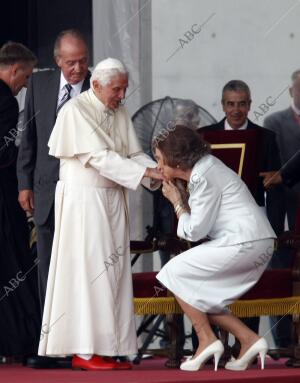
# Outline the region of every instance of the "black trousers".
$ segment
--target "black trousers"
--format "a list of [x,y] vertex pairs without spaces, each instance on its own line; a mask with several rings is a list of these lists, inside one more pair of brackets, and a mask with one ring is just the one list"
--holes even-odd
[[46,222],[42,225],[36,225],[37,235],[37,247],[38,269],[38,283],[40,304],[41,312],[41,317],[43,314],[47,284],[48,275],[50,262],[52,246],[54,234],[54,206],[52,208]]

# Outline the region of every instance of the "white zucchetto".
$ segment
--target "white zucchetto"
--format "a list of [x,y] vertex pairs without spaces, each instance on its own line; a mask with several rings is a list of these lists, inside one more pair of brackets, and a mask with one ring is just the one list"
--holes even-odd
[[104,70],[111,69],[118,69],[122,71],[126,71],[126,69],[122,62],[116,59],[112,58],[108,58],[104,60],[103,60],[98,63],[94,69],[94,71]]

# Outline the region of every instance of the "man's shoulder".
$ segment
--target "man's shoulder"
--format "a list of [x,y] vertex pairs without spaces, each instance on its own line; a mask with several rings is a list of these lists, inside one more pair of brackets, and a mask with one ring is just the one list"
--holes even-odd
[[11,98],[12,100],[13,96],[12,93],[8,85],[2,80],[0,80],[0,93],[2,98]]
[[225,118],[220,121],[216,123],[209,125],[201,127],[198,129],[196,130],[199,132],[205,131],[222,130],[224,129]]
[[288,116],[291,115],[291,109],[290,107],[283,110],[277,111],[271,114],[265,118],[264,122],[265,122],[269,123],[275,121],[280,121],[284,119]]
[[260,129],[263,133],[267,135],[272,135],[270,136],[274,135],[274,132],[271,130],[265,127],[258,125],[254,123],[250,120],[248,118],[248,128],[251,129]]
[[255,123],[248,118],[248,122],[247,129],[263,129],[263,127]]
[[248,125],[247,129],[258,129],[262,130],[265,134],[274,134],[271,130],[260,125],[256,124],[249,119],[248,120]]
[[34,82],[41,82],[48,81],[53,78],[56,77],[59,79],[60,71],[56,69],[48,69],[46,70],[42,70],[35,72],[32,74],[32,78]]
[[1,95],[0,103],[0,107],[1,113],[10,111],[13,109],[15,110],[15,113],[18,113],[18,104],[17,100],[13,95],[10,89],[6,83],[4,81],[0,80],[0,97]]

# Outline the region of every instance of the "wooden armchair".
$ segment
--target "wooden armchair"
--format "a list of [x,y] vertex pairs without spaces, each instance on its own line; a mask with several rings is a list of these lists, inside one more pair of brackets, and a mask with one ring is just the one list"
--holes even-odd
[[[169,339],[171,340],[171,346],[166,349],[164,353],[169,357],[165,365],[170,368],[178,368],[183,355],[184,335],[181,328],[181,323],[182,311],[174,298],[159,282],[156,278],[157,272],[142,272],[133,274],[133,287],[135,315],[144,315],[144,319],[137,331],[138,337],[144,332],[148,333],[135,359],[134,363],[139,363],[148,346],[152,340],[154,335],[161,332],[159,329],[160,325],[165,321]],[[131,253],[135,255],[132,260],[133,265],[141,254],[151,254],[155,251],[160,250],[167,250],[174,254],[178,254],[186,249],[189,244],[185,241],[173,236],[149,239],[145,241],[130,241]]]

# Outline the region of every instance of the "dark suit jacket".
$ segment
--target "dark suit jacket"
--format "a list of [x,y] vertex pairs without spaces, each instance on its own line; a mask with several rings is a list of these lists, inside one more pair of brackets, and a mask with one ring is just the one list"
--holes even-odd
[[[291,107],[271,114],[265,118],[264,123],[265,127],[273,131],[276,135],[277,142],[280,152],[281,162],[283,166],[295,155],[300,148],[300,127],[294,115],[294,113]],[[300,189],[300,185],[293,181],[288,181],[289,177],[285,178],[285,175],[283,175],[285,183],[290,188],[284,188],[284,196],[276,201],[276,205],[282,209],[284,214],[287,213],[289,227],[290,231],[294,229],[297,213],[299,203]]]
[[[26,94],[24,116],[24,123],[21,142],[19,149],[18,162],[17,166],[18,186],[19,190],[30,189],[34,190],[34,198],[35,206],[34,215],[36,224],[41,225],[45,223],[48,217],[54,202],[55,189],[59,176],[59,160],[49,155],[48,141],[56,119],[56,111],[60,80],[60,70],[49,70],[38,72],[32,75]],[[89,86],[90,72],[83,84],[82,91],[88,90]]]
[[281,173],[284,184],[288,186],[289,187],[293,187],[296,183],[300,182],[300,149],[284,166],[281,170]]
[[294,115],[294,113],[291,107],[287,108],[287,109],[273,113],[266,117],[264,121],[264,127],[272,131],[276,134],[277,142],[279,148],[281,159],[282,166],[300,149],[300,127]]
[[18,114],[19,110],[17,101],[15,97],[14,97],[10,88],[4,81],[0,80],[0,168],[3,169],[13,160],[17,153],[17,149],[14,143],[14,137],[18,120]]
[[[276,141],[276,137],[274,133],[268,129],[263,128],[253,123],[248,119],[248,124],[247,129],[263,129],[263,142],[261,146],[262,153],[256,153],[261,157],[261,162],[260,171],[266,171],[279,170],[281,166],[279,151]],[[281,214],[273,206],[273,202],[275,195],[284,193],[281,187],[278,187],[271,191],[267,193],[267,199],[265,204],[265,200],[264,195],[265,191],[263,185],[263,180],[260,178],[256,194],[255,193],[254,197],[256,201],[259,206],[266,206],[268,217],[277,235],[281,232],[283,228],[278,226],[278,222],[281,222],[281,217],[278,217],[277,214]],[[206,130],[224,130],[225,126],[225,118],[219,122],[215,124],[198,129],[199,132]]]

